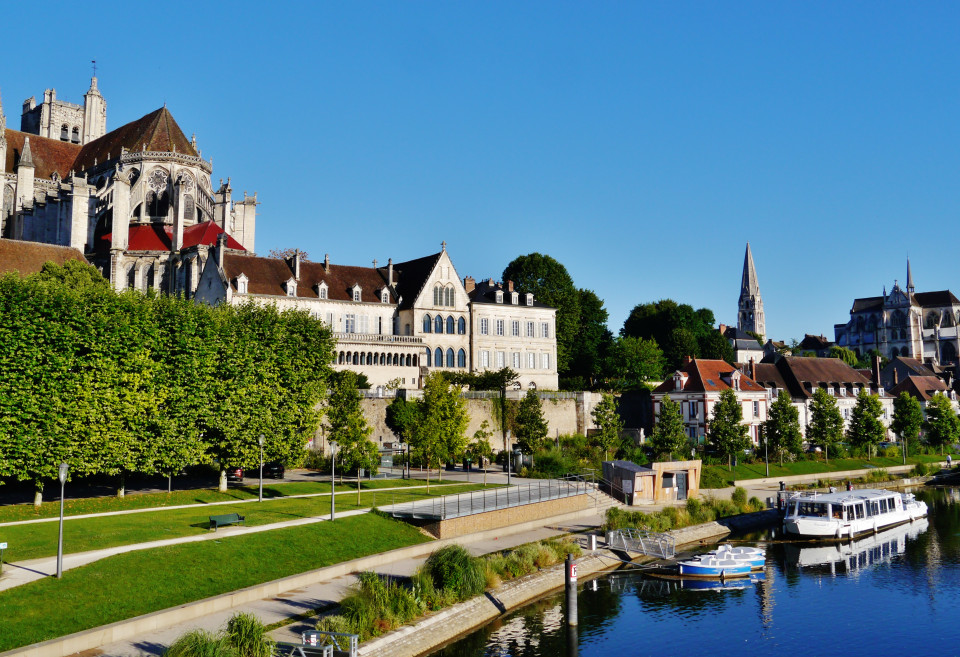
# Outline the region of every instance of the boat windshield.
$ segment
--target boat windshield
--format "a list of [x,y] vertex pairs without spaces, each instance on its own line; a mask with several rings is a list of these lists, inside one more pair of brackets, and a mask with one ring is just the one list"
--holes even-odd
[[799,502],[797,505],[797,511],[795,515],[811,517],[827,517],[827,504],[822,502]]

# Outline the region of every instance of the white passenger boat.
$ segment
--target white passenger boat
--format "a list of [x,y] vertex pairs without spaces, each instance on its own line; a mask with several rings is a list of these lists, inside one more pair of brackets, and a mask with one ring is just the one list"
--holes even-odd
[[861,489],[827,494],[813,493],[798,493],[787,499],[783,528],[786,534],[799,537],[816,538],[852,538],[870,532],[875,532],[927,516],[927,507],[924,502],[916,500],[913,495],[889,490]]

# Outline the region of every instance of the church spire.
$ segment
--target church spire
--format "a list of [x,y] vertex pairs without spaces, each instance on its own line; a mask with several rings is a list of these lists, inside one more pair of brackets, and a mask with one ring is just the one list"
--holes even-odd
[[909,256],[907,259],[907,293],[912,294],[915,292],[910,263]]
[[755,267],[749,242],[746,247],[738,308],[738,330],[747,331],[765,336],[765,321],[762,301]]

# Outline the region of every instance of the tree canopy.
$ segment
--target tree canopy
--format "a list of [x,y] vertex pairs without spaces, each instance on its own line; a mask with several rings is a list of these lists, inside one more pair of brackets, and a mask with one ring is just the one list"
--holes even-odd
[[918,441],[919,433],[923,425],[924,417],[923,410],[919,401],[907,392],[902,392],[894,401],[894,412],[890,427],[901,439],[906,444]]
[[825,460],[828,460],[830,448],[842,440],[843,436],[843,418],[837,404],[836,399],[823,388],[817,387],[812,397],[810,408],[810,417],[807,428],[807,438],[810,443],[824,447]]
[[867,450],[869,460],[873,449],[879,442],[883,441],[886,434],[886,429],[881,420],[883,410],[879,397],[869,392],[863,387],[858,394],[856,404],[852,412],[847,432],[847,439],[855,447]]
[[707,435],[707,439],[721,457],[727,457],[729,467],[734,456],[742,455],[743,451],[750,447],[750,440],[748,436],[748,427],[742,423],[743,417],[742,408],[734,391],[730,389],[724,389],[720,394],[718,402],[714,406]]
[[614,339],[609,349],[606,368],[608,386],[618,390],[623,390],[641,387],[647,382],[660,380],[663,376],[664,360],[663,353],[655,341],[629,336],[621,336]]
[[799,410],[792,404],[790,396],[782,389],[777,398],[770,406],[768,417],[763,426],[763,435],[769,449],[777,455],[782,466],[784,456],[788,454],[799,454],[802,449],[802,436],[799,423]]
[[682,364],[684,356],[699,357],[732,357],[732,351],[728,352],[720,346],[715,334],[720,334],[714,327],[715,321],[713,312],[705,307],[695,311],[689,304],[680,304],[670,299],[663,299],[653,303],[645,303],[635,306],[624,323],[619,335],[654,340],[663,350],[668,371],[678,369]]
[[514,421],[516,439],[522,450],[528,453],[534,453],[542,447],[548,433],[548,426],[544,417],[540,398],[535,390],[529,390],[520,401]]
[[609,456],[609,452],[620,443],[620,434],[623,428],[622,420],[617,412],[615,399],[611,394],[603,393],[600,401],[591,413],[594,423],[597,428],[596,432],[592,437],[593,444],[603,451],[605,459]]
[[661,460],[676,456],[687,457],[689,450],[689,443],[684,428],[680,407],[677,403],[672,401],[669,395],[665,395],[660,402],[660,411],[648,441],[655,460]]
[[458,388],[450,384],[446,378],[435,372],[424,378],[424,396],[416,401],[418,407],[417,420],[410,438],[410,443],[415,455],[425,462],[428,469],[434,464],[438,464],[454,460],[464,453],[468,441],[465,433],[469,419],[466,409],[466,405]]
[[935,393],[926,404],[926,419],[924,423],[925,439],[930,446],[940,448],[942,453],[944,446],[956,443],[960,435],[960,422],[949,398],[941,393]]

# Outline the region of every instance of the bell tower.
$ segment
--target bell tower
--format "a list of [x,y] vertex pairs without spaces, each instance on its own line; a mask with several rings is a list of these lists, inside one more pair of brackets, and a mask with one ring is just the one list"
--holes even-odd
[[738,330],[756,333],[761,336],[766,337],[763,304],[759,288],[755,267],[749,242],[748,241],[746,248],[738,307]]

